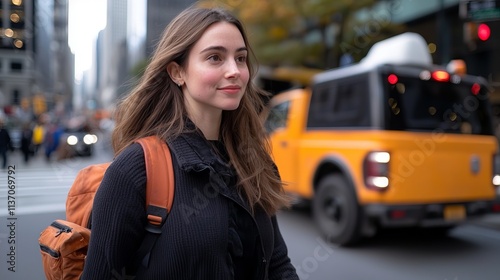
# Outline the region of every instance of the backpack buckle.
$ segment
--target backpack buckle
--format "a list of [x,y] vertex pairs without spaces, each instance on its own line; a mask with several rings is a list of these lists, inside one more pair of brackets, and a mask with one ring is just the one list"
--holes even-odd
[[161,234],[161,228],[166,219],[168,215],[168,212],[166,208],[159,207],[152,205],[148,205],[147,210],[147,217],[148,223],[145,228],[148,232],[156,234]]

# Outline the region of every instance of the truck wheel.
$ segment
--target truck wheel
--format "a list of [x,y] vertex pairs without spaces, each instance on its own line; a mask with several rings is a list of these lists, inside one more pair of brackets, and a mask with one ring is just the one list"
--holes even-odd
[[342,246],[353,245],[359,239],[361,228],[361,214],[354,191],[343,176],[339,175],[329,175],[321,180],[314,197],[313,204],[313,214],[315,221],[321,232],[325,236],[328,241]]

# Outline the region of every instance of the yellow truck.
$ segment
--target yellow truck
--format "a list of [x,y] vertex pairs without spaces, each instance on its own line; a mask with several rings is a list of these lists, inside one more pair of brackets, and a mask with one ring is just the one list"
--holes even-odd
[[374,44],[363,60],[353,65],[331,70],[315,75],[311,86],[279,93],[271,99],[265,122],[272,145],[272,153],[288,192],[301,201],[310,202],[314,219],[321,232],[329,241],[342,245],[355,244],[361,237],[373,235],[379,227],[399,227],[406,226],[435,228],[437,232],[444,232],[471,218],[494,212],[500,212],[500,204],[498,197],[500,180],[495,163],[498,144],[493,132],[493,121],[486,80],[480,77],[464,74],[433,64],[425,40],[416,33],[405,33]]

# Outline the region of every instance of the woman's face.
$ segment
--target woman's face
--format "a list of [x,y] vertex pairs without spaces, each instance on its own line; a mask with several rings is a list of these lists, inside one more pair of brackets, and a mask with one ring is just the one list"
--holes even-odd
[[241,33],[235,25],[225,22],[218,22],[210,26],[196,43],[190,51],[186,65],[181,71],[183,84],[182,89],[189,114],[203,115],[207,113],[220,115],[223,110],[233,110],[238,108],[241,99],[246,89],[249,78],[249,71],[247,65],[247,49]]

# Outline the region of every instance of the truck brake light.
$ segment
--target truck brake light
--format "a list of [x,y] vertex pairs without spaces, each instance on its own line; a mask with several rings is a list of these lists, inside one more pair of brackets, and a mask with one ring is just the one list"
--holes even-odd
[[474,83],[471,88],[471,91],[473,95],[478,95],[480,93],[481,87],[478,83]]
[[390,154],[387,152],[371,152],[367,154],[364,160],[364,177],[365,185],[370,189],[381,191],[385,190],[389,185],[389,170]]
[[389,83],[389,84],[393,85],[397,84],[398,80],[398,79],[397,75],[393,74],[390,74],[387,78],[387,79]]
[[441,82],[448,82],[450,78],[450,74],[447,72],[442,70],[433,71],[431,75],[434,80]]

